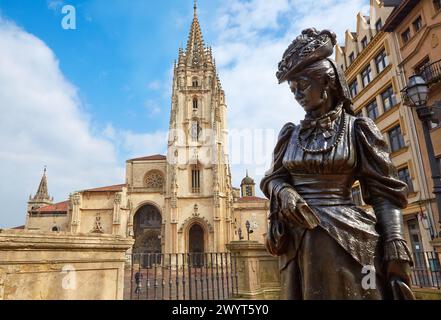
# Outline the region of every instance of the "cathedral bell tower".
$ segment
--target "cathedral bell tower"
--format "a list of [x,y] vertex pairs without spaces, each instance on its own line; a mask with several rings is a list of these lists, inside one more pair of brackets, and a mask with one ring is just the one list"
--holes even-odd
[[232,238],[232,224],[233,202],[230,170],[227,153],[227,109],[224,92],[219,79],[211,47],[205,46],[195,3],[194,14],[186,47],[179,49],[178,59],[174,64],[174,71],[167,157],[167,174],[166,211],[169,215],[167,225],[170,229],[170,234],[176,239],[170,239],[167,252],[191,252],[189,229],[196,225],[202,229],[204,234],[196,237],[205,241],[201,247],[193,250],[206,252],[225,251],[225,246]]

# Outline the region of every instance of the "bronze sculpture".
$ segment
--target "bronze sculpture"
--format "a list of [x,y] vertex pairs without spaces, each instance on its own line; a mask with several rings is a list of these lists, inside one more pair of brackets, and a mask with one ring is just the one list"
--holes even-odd
[[[410,289],[410,269],[412,262],[411,255],[404,239],[401,209],[407,206],[407,185],[399,180],[389,154],[389,149],[381,133],[371,119],[353,116],[348,86],[343,73],[330,58],[336,43],[336,35],[328,30],[320,32],[314,29],[306,29],[293,41],[284,54],[277,73],[279,84],[287,81],[296,99],[306,112],[305,118],[299,126],[288,122],[281,130],[273,155],[273,163],[259,185],[270,201],[269,228],[266,240],[266,246],[269,252],[280,257],[283,299],[414,299]],[[374,213],[360,209],[354,205],[351,194],[352,185],[358,180],[361,185],[364,201],[373,207]],[[374,273],[374,285],[365,287],[366,270]]]

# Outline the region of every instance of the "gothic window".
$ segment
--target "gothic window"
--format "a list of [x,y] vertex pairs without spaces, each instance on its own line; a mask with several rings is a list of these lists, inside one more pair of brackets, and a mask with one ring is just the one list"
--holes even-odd
[[194,87],[198,87],[199,85],[198,79],[197,78],[193,78],[192,81],[192,86]]
[[197,167],[193,167],[192,170],[191,174],[192,182],[192,193],[199,193],[201,184],[200,181],[200,169]]
[[147,188],[154,189],[162,189],[164,184],[164,179],[162,174],[158,171],[151,171],[147,173],[145,180],[145,184]]
[[193,101],[193,110],[197,110],[198,108],[198,102],[197,98],[194,98]]
[[199,122],[197,120],[193,120],[191,124],[191,135],[192,141],[198,141],[200,136],[201,130],[201,128]]

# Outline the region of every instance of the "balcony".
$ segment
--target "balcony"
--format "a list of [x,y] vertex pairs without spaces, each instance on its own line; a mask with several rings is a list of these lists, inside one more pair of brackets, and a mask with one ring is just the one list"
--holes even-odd
[[429,86],[429,87],[434,84],[440,81],[441,79],[441,60],[432,63],[421,69],[420,74],[425,80]]

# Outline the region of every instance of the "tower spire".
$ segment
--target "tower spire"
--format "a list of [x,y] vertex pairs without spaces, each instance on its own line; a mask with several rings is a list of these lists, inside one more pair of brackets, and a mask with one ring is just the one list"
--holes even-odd
[[50,197],[48,192],[47,175],[47,168],[45,165],[42,177],[40,181],[40,183],[36,193],[34,196],[31,195],[28,202],[28,211],[36,209],[44,206],[53,204],[53,198]]
[[37,201],[41,201],[50,200],[50,197],[48,193],[47,178],[46,174],[47,170],[47,168],[48,167],[44,166],[44,170],[43,175],[40,182],[38,189],[34,197],[34,200]]
[[205,57],[205,47],[200,25],[198,20],[197,9],[197,1],[195,0],[194,3],[194,15],[188,39],[186,51],[187,63],[188,65],[199,66],[203,61]]

